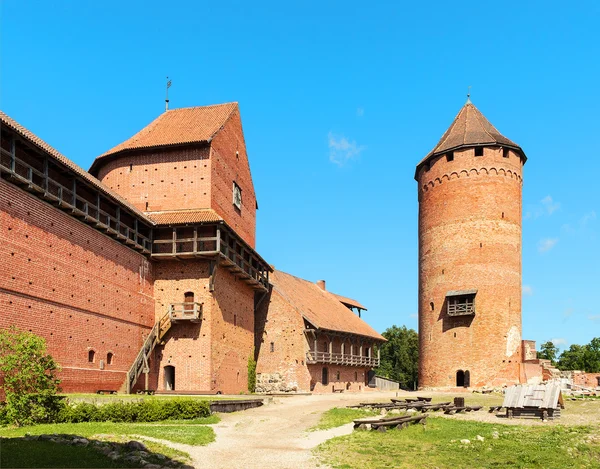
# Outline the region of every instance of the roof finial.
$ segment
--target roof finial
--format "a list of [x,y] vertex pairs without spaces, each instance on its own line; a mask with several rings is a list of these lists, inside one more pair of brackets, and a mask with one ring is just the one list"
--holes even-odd
[[167,78],[166,89],[166,96],[165,103],[166,103],[165,107],[165,111],[168,111],[169,107],[168,89],[170,88],[172,82],[171,81],[167,75],[166,80]]
[[469,85],[468,87],[467,100],[466,104],[471,104],[470,95],[471,86]]

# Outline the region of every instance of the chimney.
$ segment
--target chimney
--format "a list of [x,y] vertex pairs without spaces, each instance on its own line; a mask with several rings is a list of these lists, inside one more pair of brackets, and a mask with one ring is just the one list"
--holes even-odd
[[326,284],[325,280],[318,280],[316,283],[318,287],[325,291],[326,291]]

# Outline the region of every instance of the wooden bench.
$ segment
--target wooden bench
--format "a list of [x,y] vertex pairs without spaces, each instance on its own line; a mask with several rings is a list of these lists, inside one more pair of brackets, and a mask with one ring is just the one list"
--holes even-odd
[[489,409],[489,413],[498,412],[504,407],[502,406],[490,406]]
[[333,388],[333,393],[339,392],[337,393],[343,393],[345,389],[343,388]]
[[149,395],[153,395],[155,394],[155,390],[145,389],[143,390],[139,390],[135,393],[139,395],[144,394]]
[[101,395],[108,394],[117,394],[117,391],[115,390],[97,390],[96,393],[97,394]]
[[383,432],[390,428],[402,429],[413,423],[420,423],[424,424],[427,417],[427,415],[421,415],[417,416],[405,416],[377,419],[360,419],[354,420],[354,429],[366,429],[369,424],[372,430]]
[[420,401],[431,402],[432,398],[430,397],[421,397],[421,396],[416,398]]

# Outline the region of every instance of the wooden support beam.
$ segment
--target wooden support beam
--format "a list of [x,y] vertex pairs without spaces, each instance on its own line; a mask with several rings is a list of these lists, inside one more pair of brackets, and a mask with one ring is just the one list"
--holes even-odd
[[120,233],[120,221],[121,211],[120,206],[117,205],[116,210],[116,218],[117,222],[116,225],[116,229],[117,233]]
[[177,236],[176,229],[177,228],[173,227],[172,232],[172,254],[176,254],[176,244]]
[[198,245],[197,247],[198,239],[197,226],[194,226],[193,233],[193,252],[195,255],[198,251]]
[[49,164],[48,157],[46,154],[44,157],[43,164],[44,184],[44,191],[47,193],[49,189]]
[[214,261],[210,261],[209,268],[209,291],[212,292],[215,290],[214,284],[217,271],[218,262],[216,258]]
[[10,168],[13,173],[16,171],[16,142],[14,137],[15,136],[11,134],[10,141]]
[[137,245],[138,241],[138,221],[137,216],[134,220],[134,241]]
[[76,202],[77,180],[76,178],[73,179],[72,190],[72,205],[75,209],[76,207]]

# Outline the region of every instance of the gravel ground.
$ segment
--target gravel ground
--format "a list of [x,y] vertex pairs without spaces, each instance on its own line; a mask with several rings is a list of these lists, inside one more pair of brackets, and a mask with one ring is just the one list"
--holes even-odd
[[[462,392],[425,392],[417,393],[399,392],[368,392],[370,393],[279,397],[274,398],[272,403],[261,407],[231,414],[221,414],[222,422],[212,426],[216,433],[216,442],[200,447],[162,442],[172,447],[189,453],[196,468],[207,467],[212,469],[253,468],[302,469],[325,468],[313,458],[311,450],[326,440],[352,432],[352,424],[324,431],[306,431],[319,422],[322,413],[333,407],[342,407],[368,401],[379,402],[389,401],[391,397],[412,397],[416,395],[433,396],[433,402],[451,401],[454,396],[464,396],[467,405],[500,405],[503,399],[501,395],[485,395]],[[445,417],[455,419],[474,420],[499,424],[524,425],[576,425],[597,424],[600,417],[600,401],[575,402],[567,400],[565,409],[560,420],[544,423],[536,419],[507,419],[489,413],[486,408],[476,412]],[[438,412],[434,415],[444,415]]]

